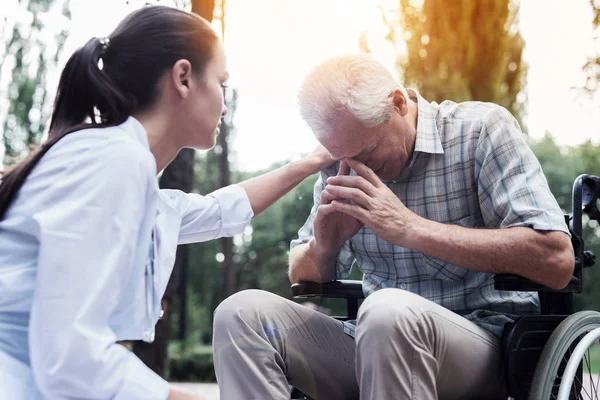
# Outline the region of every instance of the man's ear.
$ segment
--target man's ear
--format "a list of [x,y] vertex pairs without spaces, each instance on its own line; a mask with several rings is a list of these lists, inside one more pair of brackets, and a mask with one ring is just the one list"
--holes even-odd
[[176,91],[182,98],[186,98],[189,93],[191,80],[192,70],[192,65],[188,60],[182,59],[176,62],[173,67],[171,71],[171,81]]
[[408,100],[404,94],[400,89],[395,89],[390,93],[390,97],[392,97],[393,103],[396,110],[403,116],[407,114],[408,112]]

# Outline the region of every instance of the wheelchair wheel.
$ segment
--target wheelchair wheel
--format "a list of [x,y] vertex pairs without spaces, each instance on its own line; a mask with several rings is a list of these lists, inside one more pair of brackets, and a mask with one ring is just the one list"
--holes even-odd
[[541,354],[533,377],[529,400],[543,400],[600,399],[600,345],[598,341],[600,334],[600,313],[595,311],[582,311],[574,314],[565,319],[552,334]]

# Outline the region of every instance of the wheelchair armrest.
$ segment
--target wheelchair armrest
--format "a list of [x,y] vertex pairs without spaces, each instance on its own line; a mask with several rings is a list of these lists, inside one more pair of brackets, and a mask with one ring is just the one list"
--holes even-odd
[[559,290],[555,290],[517,275],[505,274],[496,274],[494,277],[494,286],[496,290],[517,291],[526,291],[549,292],[577,293],[581,291],[581,280],[573,275],[568,285],[564,288]]
[[337,280],[323,283],[312,282],[306,281],[293,284],[291,288],[292,294],[294,298],[335,298],[346,299],[346,316],[333,317],[343,321],[356,319],[358,310],[359,300],[364,298],[364,294],[362,288],[362,282],[354,280]]
[[294,298],[308,298],[312,297],[333,298],[360,299],[364,298],[364,294],[362,290],[362,282],[355,280],[338,280],[322,283],[312,282],[308,281],[296,283],[292,285],[291,290]]

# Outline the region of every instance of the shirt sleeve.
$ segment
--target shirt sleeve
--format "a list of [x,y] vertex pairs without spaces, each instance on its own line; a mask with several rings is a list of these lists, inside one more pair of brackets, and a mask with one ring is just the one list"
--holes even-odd
[[503,228],[524,226],[539,230],[556,230],[569,233],[564,218],[563,213],[551,192],[539,162],[525,141],[523,135],[517,122],[506,109],[498,107],[485,116],[477,146],[475,171],[478,184],[478,193],[481,212],[486,226],[493,228]]
[[222,237],[232,236],[238,233],[242,233],[253,217],[253,212],[246,191],[240,186],[235,184],[220,189],[205,196],[197,194],[187,194],[178,190],[165,189],[161,190],[161,199],[178,211],[181,216],[181,223],[179,235],[179,244],[202,242]]
[[121,143],[97,152],[92,159],[72,160],[52,189],[56,194],[51,203],[33,217],[38,223],[40,244],[36,285],[30,320],[29,339],[31,363],[36,384],[45,397],[51,399],[114,399],[118,400],[167,399],[169,391],[168,383],[148,368],[132,353],[116,343],[116,336],[109,326],[109,319],[125,290],[134,262],[141,222],[146,212],[148,189],[152,178],[151,165],[145,150],[136,143]]
[[[318,207],[320,203],[321,194],[325,187],[327,178],[336,175],[339,168],[339,162],[321,172],[314,186],[313,197],[313,205],[309,216],[304,224],[299,230],[297,239],[293,239],[290,244],[290,249],[304,243],[308,243],[314,235],[313,230],[314,220],[317,214]],[[335,279],[344,279],[350,275],[352,266],[355,259],[355,254],[351,244],[351,240],[347,240],[342,246],[336,258],[336,264]]]

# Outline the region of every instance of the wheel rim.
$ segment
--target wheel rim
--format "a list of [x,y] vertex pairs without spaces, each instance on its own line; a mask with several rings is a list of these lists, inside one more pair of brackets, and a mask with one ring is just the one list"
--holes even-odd
[[[569,388],[563,389],[567,395],[561,399],[578,400],[593,400],[600,399],[600,345],[597,338],[600,337],[600,331],[589,328],[582,331],[567,349],[563,355],[561,363],[554,378],[554,386],[550,398],[558,400],[559,387],[561,387],[563,378],[568,361],[570,360],[576,347],[587,334],[593,331],[595,337],[592,343],[585,350],[579,359],[582,361],[577,363],[577,369]],[[564,384],[569,383],[565,380]]]

